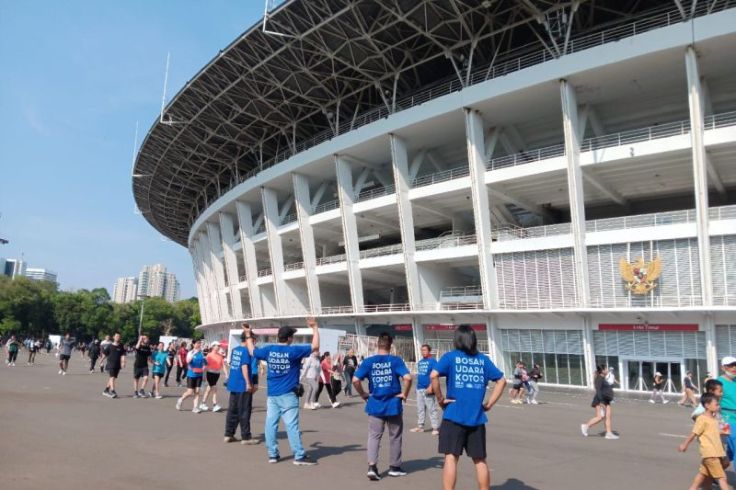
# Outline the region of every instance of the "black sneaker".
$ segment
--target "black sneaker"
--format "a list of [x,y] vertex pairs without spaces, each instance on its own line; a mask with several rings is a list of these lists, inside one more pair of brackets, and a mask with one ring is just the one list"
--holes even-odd
[[111,392],[110,394],[109,388],[105,388],[105,389],[102,393],[102,395],[107,397],[111,397]]
[[368,469],[367,476],[371,481],[379,481],[381,478],[377,468],[377,465],[370,465]]
[[280,460],[280,456],[269,456],[268,463],[273,464],[278,463]]
[[111,391],[111,397],[114,398],[118,398],[118,393],[117,395],[116,391]]
[[140,396],[138,392],[136,391],[134,391],[133,398],[138,399],[136,398],[140,398]]
[[404,471],[401,467],[393,466],[391,466],[388,471],[388,475],[392,477],[397,477],[406,476],[408,472]]
[[294,465],[301,466],[313,466],[317,464],[316,461],[312,460],[308,455],[305,455],[301,458],[295,458],[293,462]]

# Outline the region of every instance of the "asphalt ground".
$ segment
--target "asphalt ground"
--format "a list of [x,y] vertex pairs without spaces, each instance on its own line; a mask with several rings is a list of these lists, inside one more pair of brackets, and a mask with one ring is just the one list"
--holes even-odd
[[[268,465],[265,447],[222,443],[225,413],[176,412],[174,405],[183,388],[165,388],[163,399],[132,399],[132,361],[120,375],[117,400],[101,396],[107,375],[88,373],[88,363],[74,353],[67,376],[58,375],[55,356],[38,355],[35,367],[19,362],[16,367],[0,366],[0,489],[144,489],[287,488],[407,488],[440,489],[442,457],[437,453],[437,438],[428,433],[416,434],[407,430],[415,424],[415,403],[410,399],[405,406],[403,457],[408,476],[371,482],[365,477],[367,421],[360,398],[342,399],[343,407],[300,412],[303,443],[318,465],[314,467],[294,467],[284,432],[280,432],[282,462]],[[673,404],[655,406],[641,400],[621,398],[614,404],[614,428],[621,440],[604,440],[602,426],[591,429],[591,436],[584,439],[578,426],[592,416],[589,391],[561,392],[543,388],[538,406],[512,406],[505,397],[491,412],[486,434],[493,489],[686,489],[699,468],[698,444],[694,443],[686,454],[677,453],[677,446],[690,431],[689,410]],[[253,420],[254,434],[261,438],[265,413],[265,391],[256,393]],[[461,458],[457,489],[476,488],[471,460]],[[388,442],[383,443],[379,471],[387,472]],[[221,396],[226,405],[227,395],[220,389]],[[736,475],[729,471],[732,486]]]

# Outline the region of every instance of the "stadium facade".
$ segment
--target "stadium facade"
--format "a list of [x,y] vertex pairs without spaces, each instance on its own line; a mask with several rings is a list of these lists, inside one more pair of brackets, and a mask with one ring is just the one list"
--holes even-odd
[[686,369],[700,379],[718,369],[718,357],[736,354],[736,7],[730,1],[390,0],[296,0],[284,2],[212,60],[179,92],[150,130],[137,157],[132,185],[138,207],[153,227],[190,250],[206,336],[220,337],[244,318],[259,328],[302,324],[305,315],[315,314],[323,326],[369,336],[387,329],[441,351],[449,349],[452,325],[473,324],[485,349],[509,371],[517,359],[540,364],[549,383],[587,387],[597,362],[617,367],[624,390],[647,389],[656,370],[670,379],[668,390],[679,392]]

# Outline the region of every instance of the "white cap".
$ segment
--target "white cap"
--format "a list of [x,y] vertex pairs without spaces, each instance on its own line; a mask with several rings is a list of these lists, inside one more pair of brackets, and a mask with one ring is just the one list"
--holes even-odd
[[655,376],[660,376],[661,378],[662,374],[659,372],[657,372],[656,371]]
[[216,341],[214,341],[211,343],[211,347],[219,347],[220,345],[220,343]]
[[728,356],[727,356],[722,359],[721,364],[722,366],[726,366],[732,364],[736,364],[736,357]]

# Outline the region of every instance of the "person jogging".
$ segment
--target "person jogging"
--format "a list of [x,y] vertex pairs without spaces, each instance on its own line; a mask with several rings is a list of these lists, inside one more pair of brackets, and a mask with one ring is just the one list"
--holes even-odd
[[[488,420],[485,412],[489,412],[504,392],[506,383],[504,375],[486,355],[478,352],[475,332],[467,325],[460,325],[454,332],[454,350],[444,354],[431,374],[431,382],[437,401],[444,410],[443,420],[440,427],[439,442],[439,452],[445,456],[443,471],[443,490],[455,489],[458,461],[464,450],[472,460],[475,466],[477,482],[480,489],[489,489],[491,480],[487,462],[485,426]],[[489,382],[495,383],[488,400],[484,402],[486,388]],[[446,377],[447,397],[443,395],[439,377]]]
[[430,374],[435,369],[437,362],[431,352],[431,347],[427,344],[423,344],[421,348],[422,359],[416,364],[417,370],[417,384],[416,388],[417,404],[417,414],[418,422],[415,428],[410,429],[411,432],[420,433],[424,432],[426,414],[429,413],[430,423],[432,431],[432,435],[439,435],[439,408],[433,391],[431,385]]
[[280,459],[277,434],[279,420],[283,420],[294,459],[293,464],[301,466],[310,466],[317,464],[306,454],[302,444],[299,423],[299,405],[298,392],[300,387],[299,380],[301,361],[315,351],[319,351],[320,343],[318,325],[314,318],[309,318],[306,323],[312,330],[312,338],[311,345],[292,345],[296,329],[285,326],[279,328],[277,336],[278,343],[256,348],[250,327],[247,323],[242,324],[249,353],[260,361],[266,361],[268,375],[266,420],[264,429],[269,463],[278,463]]
[[66,375],[70,358],[73,349],[75,345],[75,341],[71,337],[69,333],[67,332],[60,342],[58,347],[60,360],[59,365],[60,368],[59,373],[61,375]]
[[[405,402],[411,389],[412,377],[403,360],[389,353],[394,339],[386,332],[379,335],[377,343],[378,350],[377,354],[369,357],[357,368],[353,380],[353,384],[359,396],[366,401],[365,410],[369,417],[367,452],[368,467],[367,476],[370,480],[378,481],[381,477],[377,467],[380,445],[385,428],[388,427],[389,433],[390,454],[388,476],[399,477],[408,474],[402,469],[403,411],[402,402]],[[368,393],[363,390],[362,381],[368,377]],[[402,379],[404,385],[402,390],[401,383]]]
[[103,395],[112,398],[118,398],[115,388],[115,383],[121,369],[125,367],[126,361],[125,357],[126,353],[125,348],[122,344],[120,334],[116,333],[113,338],[114,340],[105,347],[104,354],[106,361],[105,366],[109,375],[105,390],[103,391]]
[[106,358],[105,353],[109,345],[113,343],[109,335],[106,335],[103,340],[100,344],[101,359],[99,360],[100,364],[100,373],[104,372],[105,364],[105,360]]
[[164,380],[164,386],[168,387],[169,378],[172,370],[174,366],[177,353],[175,343],[170,341],[167,351],[167,355],[168,359],[165,377]]
[[20,346],[20,343],[16,339],[15,335],[11,335],[10,339],[6,343],[5,345],[7,356],[6,364],[9,366],[15,366],[15,362],[17,358]]
[[175,360],[176,368],[176,375],[177,387],[182,387],[182,381],[186,382],[187,367],[187,363],[188,351],[186,346],[186,342],[181,342],[179,349],[177,351],[177,355]]
[[90,367],[89,372],[94,373],[96,368],[96,364],[99,357],[100,357],[101,351],[100,343],[98,339],[96,339],[89,343],[88,354],[90,361]]
[[27,363],[29,365],[35,365],[35,360],[36,354],[40,348],[40,342],[37,340],[31,339],[28,345],[29,355]]
[[138,339],[135,349],[135,356],[133,369],[134,371],[134,377],[133,381],[134,389],[133,398],[146,398],[151,396],[144,391],[147,385],[149,374],[149,363],[151,362],[152,350],[149,344],[148,336],[142,334]]
[[254,445],[260,443],[258,439],[252,437],[250,420],[252,411],[252,398],[258,387],[258,369],[256,364],[248,351],[245,331],[240,336],[241,344],[232,350],[230,361],[227,388],[230,392],[225,428],[224,443],[236,442],[235,433],[239,425],[241,436],[241,445]]
[[200,413],[201,411],[198,405],[199,401],[200,388],[202,383],[203,375],[207,362],[205,357],[202,352],[202,340],[195,340],[192,351],[187,354],[186,362],[188,366],[187,375],[187,389],[184,393],[178,400],[176,404],[176,409],[181,411],[183,401],[192,396],[194,396],[192,413]]
[[152,357],[152,372],[154,381],[153,394],[156,399],[161,399],[160,388],[161,380],[164,376],[170,363],[170,360],[168,354],[164,349],[164,342],[158,342],[157,350]]
[[212,412],[220,412],[222,408],[217,401],[217,384],[220,377],[224,362],[224,357],[219,343],[215,341],[211,345],[211,351],[207,354],[206,375],[207,386],[199,408],[203,411],[210,410],[207,404],[210,394],[212,397]]

